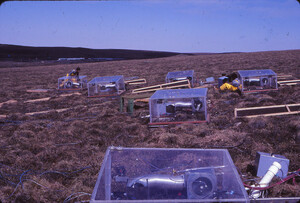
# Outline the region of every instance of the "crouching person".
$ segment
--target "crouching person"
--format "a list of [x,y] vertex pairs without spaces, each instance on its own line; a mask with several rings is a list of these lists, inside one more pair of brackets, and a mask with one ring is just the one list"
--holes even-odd
[[223,84],[221,85],[219,89],[222,91],[226,91],[226,90],[238,93],[241,97],[241,92],[239,88],[240,84],[239,80],[237,78],[232,82],[233,84],[231,85],[230,83],[229,85],[228,78],[224,78],[223,80]]

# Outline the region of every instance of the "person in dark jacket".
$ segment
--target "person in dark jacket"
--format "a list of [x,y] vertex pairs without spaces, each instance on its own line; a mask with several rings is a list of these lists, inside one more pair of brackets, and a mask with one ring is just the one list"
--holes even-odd
[[69,74],[66,75],[68,76],[75,76],[78,81],[79,77],[80,67],[76,67],[78,68],[72,70]]
[[236,88],[236,85],[233,85],[229,84],[228,80],[226,77],[223,81],[223,85],[220,86],[220,90],[223,91],[227,90],[232,91],[238,93],[241,97],[241,92],[239,88],[239,84]]
[[80,67],[76,67],[78,68],[72,70],[71,72],[66,75],[66,79],[60,84],[60,87],[70,88],[79,87],[80,85],[80,79],[79,77]]

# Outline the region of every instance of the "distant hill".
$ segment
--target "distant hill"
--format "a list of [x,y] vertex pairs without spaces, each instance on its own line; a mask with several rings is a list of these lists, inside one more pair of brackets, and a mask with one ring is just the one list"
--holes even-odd
[[96,59],[103,58],[103,59],[107,58],[112,60],[115,59],[119,60],[121,59],[125,60],[132,59],[141,59],[156,58],[167,57],[177,55],[181,53],[169,52],[151,51],[137,50],[115,49],[96,49],[80,48],[58,47],[38,47],[22,46],[14,45],[0,44],[0,61],[12,60],[13,61],[20,61],[43,60],[57,60],[60,58],[86,58],[84,59],[92,58]]

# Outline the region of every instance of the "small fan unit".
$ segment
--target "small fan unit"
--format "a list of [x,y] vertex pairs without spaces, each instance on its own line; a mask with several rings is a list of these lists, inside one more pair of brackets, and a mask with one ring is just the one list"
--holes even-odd
[[262,78],[261,79],[261,86],[269,86],[270,84],[269,78],[265,77],[264,77]]
[[65,83],[65,88],[71,88],[73,86],[73,82],[71,81],[69,81]]

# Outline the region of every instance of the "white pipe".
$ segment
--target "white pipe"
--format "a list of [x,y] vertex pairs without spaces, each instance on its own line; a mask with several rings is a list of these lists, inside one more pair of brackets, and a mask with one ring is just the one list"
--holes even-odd
[[184,80],[188,78],[186,77],[179,77],[177,78],[174,79],[178,81],[180,80]]
[[105,87],[108,88],[112,88],[116,87],[116,84],[105,84]]
[[177,102],[173,104],[175,107],[191,107],[193,104],[190,102]]
[[[268,171],[261,180],[258,187],[267,187],[273,178],[281,168],[281,164],[275,161],[268,170]],[[253,190],[251,193],[251,197],[257,199],[255,198],[259,198],[261,195],[261,191],[259,190]]]

